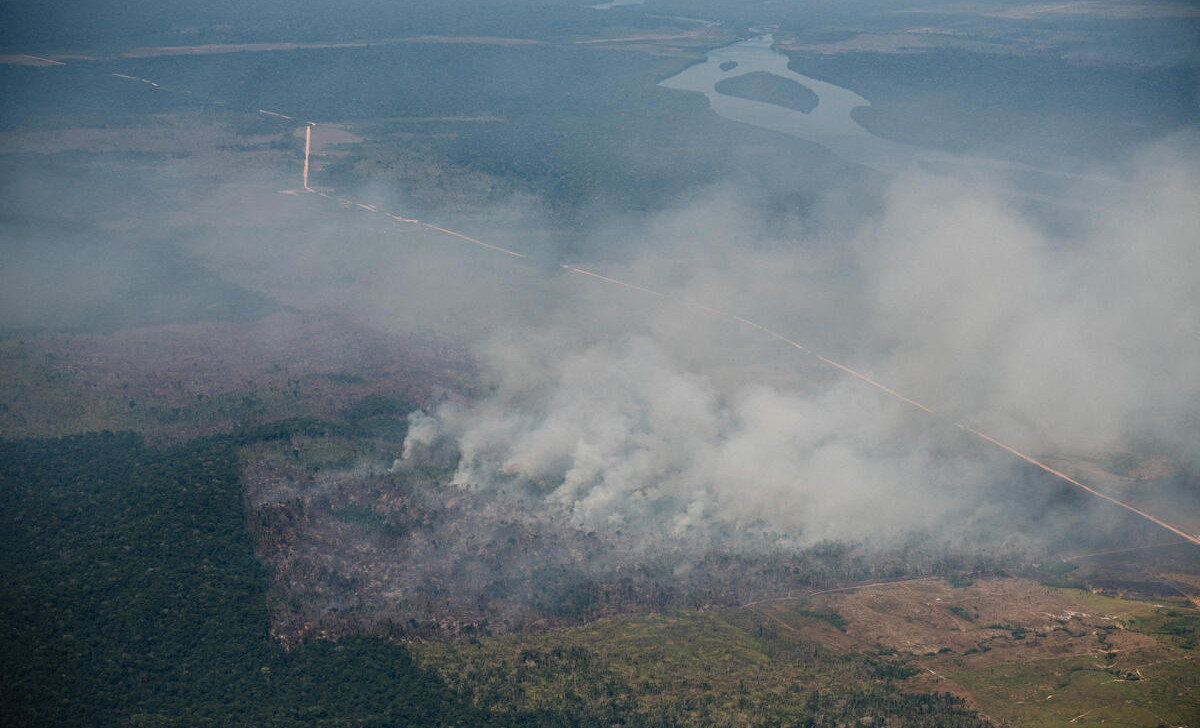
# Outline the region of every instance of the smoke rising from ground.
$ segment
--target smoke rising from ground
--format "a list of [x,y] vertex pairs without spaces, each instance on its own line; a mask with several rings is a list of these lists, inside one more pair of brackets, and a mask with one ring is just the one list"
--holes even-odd
[[[818,208],[785,224],[743,185],[717,183],[648,220],[620,215],[556,252],[547,234],[529,240],[539,221],[537,202],[525,198],[432,221],[533,256],[532,264],[307,195],[280,196],[296,179],[227,181],[151,204],[128,188],[108,185],[119,204],[95,203],[102,221],[140,210],[184,241],[161,260],[138,249],[127,264],[63,265],[51,246],[8,247],[3,278],[13,284],[5,312],[10,327],[44,326],[46,318],[89,322],[98,299],[124,302],[113,322],[174,320],[164,300],[189,313],[227,314],[230,281],[286,307],[353,310],[369,322],[396,331],[425,331],[472,342],[491,392],[472,403],[447,405],[413,427],[401,459],[457,464],[458,487],[509,492],[563,514],[580,527],[617,529],[646,538],[713,539],[758,531],[802,545],[823,539],[885,539],[915,530],[974,531],[1028,506],[1004,497],[1021,464],[950,427],[963,421],[1030,453],[1101,459],[1120,452],[1166,457],[1187,470],[1200,464],[1193,434],[1200,429],[1200,253],[1197,248],[1200,139],[1189,133],[1149,148],[1111,184],[1077,183],[1098,193],[1079,209],[1038,203],[1004,188],[914,172],[891,181],[880,204],[871,185],[832,187]],[[930,417],[746,326],[696,309],[695,303],[746,316],[938,410]],[[560,261],[670,294],[667,300],[563,271]],[[150,257],[172,282],[152,289],[121,272],[146,267]],[[365,191],[362,201],[405,215],[406,201],[385,189]],[[25,207],[55,209],[57,185],[47,183]],[[131,288],[141,290],[149,305],[129,304]]]
[[[1032,453],[1097,458],[1125,451],[1168,456],[1181,466],[1194,467],[1200,455],[1191,439],[1200,404],[1200,270],[1194,232],[1200,229],[1198,139],[1184,135],[1148,151],[1110,197],[1050,221],[1022,198],[915,172],[892,183],[883,213],[859,224],[849,240],[822,239],[819,231],[748,240],[740,231],[755,230],[753,208],[716,189],[715,197],[660,217],[628,248],[642,251],[624,268],[614,264],[605,274],[672,293],[667,303],[619,287],[556,281],[555,314],[541,313],[533,330],[511,320],[480,348],[494,391],[480,402],[448,406],[416,421],[405,456],[417,460],[429,442],[453,440],[461,456],[454,482],[458,487],[502,491],[560,508],[580,526],[615,529],[652,539],[762,531],[806,544],[823,539],[883,540],[918,529],[963,533],[1046,503],[1013,485],[1021,477],[1014,463],[951,429],[954,420],[967,422]],[[693,302],[747,315],[938,410],[932,418],[764,336],[689,307]],[[1009,488],[1026,501],[1004,503]]]

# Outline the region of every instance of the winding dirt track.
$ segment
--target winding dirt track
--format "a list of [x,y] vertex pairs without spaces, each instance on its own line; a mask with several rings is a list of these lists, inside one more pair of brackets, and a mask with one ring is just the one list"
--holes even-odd
[[[688,301],[680,301],[692,308],[716,316],[725,318],[754,329],[817,359],[824,364],[837,369],[906,404],[931,415],[938,415],[935,410],[886,386],[862,373],[834,360],[824,357],[798,342],[760,324],[735,314]],[[1196,545],[1200,545],[1200,538],[1120,500],[1096,490],[999,440],[961,422],[954,422],[955,427],[1009,453],[1055,477],[1090,494],[1127,510]],[[343,198],[338,198],[310,187],[308,177],[312,130],[317,122],[305,121],[306,142],[302,186],[303,191],[375,214],[380,214],[397,223],[416,225],[492,251],[521,259],[529,259],[525,254],[497,246],[440,226],[378,210],[374,207]],[[608,284],[662,299],[675,298],[667,293],[626,282],[573,266],[561,265],[564,271]],[[187,90],[165,88],[152,80],[113,72],[111,76],[149,85],[155,89],[190,94]],[[258,114],[290,121],[296,118],[276,111],[256,109]],[[64,66],[63,62],[38,58]]]

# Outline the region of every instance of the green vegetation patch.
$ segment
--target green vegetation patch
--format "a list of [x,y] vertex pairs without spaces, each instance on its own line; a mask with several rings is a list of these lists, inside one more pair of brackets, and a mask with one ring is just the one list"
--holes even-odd
[[986,712],[1004,724],[1037,727],[1065,727],[1087,720],[1120,726],[1184,725],[1195,718],[1195,706],[1200,704],[1200,667],[1185,656],[1152,650],[1138,650],[1111,660],[1101,660],[1091,655],[1005,664],[977,670],[945,672],[946,676],[967,689]]
[[799,614],[811,618],[823,621],[828,623],[840,631],[845,633],[849,623],[847,619],[839,613],[833,610],[809,610],[800,610]]
[[809,114],[818,106],[819,98],[815,92],[793,80],[764,71],[757,71],[724,79],[716,84],[715,90],[720,93],[750,100],[768,103]]
[[1036,568],[1035,576],[1036,580],[1046,586],[1065,588],[1082,586],[1076,574],[1079,568],[1077,564],[1065,561],[1056,561],[1042,564]]
[[438,642],[415,646],[423,664],[436,669],[452,686],[475,695],[478,708],[498,710],[508,706],[535,712],[559,705],[575,705],[588,714],[610,714],[616,705],[637,721],[652,725],[836,725],[870,715],[885,725],[983,726],[979,718],[951,696],[901,693],[898,682],[916,672],[902,659],[862,653],[839,654],[799,635],[792,623],[806,618],[796,611],[735,609],[602,619],[587,626],[546,633],[522,633],[476,639],[466,644]]
[[1142,600],[1130,599],[1123,599],[1095,593],[1088,590],[1075,588],[1053,588],[1055,592],[1065,595],[1088,611],[1102,614],[1126,621],[1139,616],[1152,614],[1160,607],[1156,603]]
[[1153,614],[1141,614],[1133,616],[1129,621],[1129,625],[1132,629],[1152,636],[1186,650],[1195,650],[1200,640],[1200,610],[1173,607],[1157,609]]
[[954,605],[948,605],[946,608],[952,613],[959,618],[969,622],[973,622],[975,617],[970,611],[962,607]]

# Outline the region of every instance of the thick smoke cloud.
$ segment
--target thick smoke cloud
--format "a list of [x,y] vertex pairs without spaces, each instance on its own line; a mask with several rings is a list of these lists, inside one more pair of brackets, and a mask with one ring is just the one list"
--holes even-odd
[[888,521],[908,527],[933,525],[936,514],[911,492],[917,486],[926,494],[947,484],[920,482],[932,475],[947,477],[912,444],[894,445],[913,431],[906,412],[847,381],[812,397],[751,384],[724,396],[709,377],[680,367],[661,346],[641,336],[607,346],[597,346],[566,357],[543,378],[515,386],[501,383],[496,396],[475,407],[442,411],[442,425],[457,436],[462,457],[454,482],[460,486],[515,489],[561,508],[582,525],[641,530],[659,529],[674,536],[703,535],[715,527],[786,534],[803,539],[858,538],[895,529],[862,512],[865,501],[888,512]]
[[1200,188],[1195,137],[1184,137],[1150,150],[1110,197],[1093,199],[1093,208],[1077,212],[1068,236],[1051,234],[1003,202],[932,180],[896,187],[885,218],[862,245],[876,307],[873,336],[891,345],[881,370],[891,382],[961,416],[974,418],[1039,452],[1069,451],[1094,456],[1109,450],[1154,442],[1170,448],[1172,456],[1194,465],[1198,452],[1182,433],[1195,430],[1200,381],[1200,253],[1195,244],[1200,212],[1193,203]]
[[[1067,214],[985,186],[917,173],[894,180],[882,212],[858,224],[847,239],[810,231],[764,237],[754,224],[753,205],[730,204],[728,191],[661,217],[640,232],[642,256],[604,270],[618,278],[670,291],[668,303],[578,280],[559,285],[554,315],[540,315],[536,331],[510,321],[480,349],[494,392],[480,402],[454,405],[416,421],[405,455],[412,460],[431,442],[455,442],[460,456],[454,486],[518,494],[588,527],[615,529],[650,540],[763,533],[801,545],[824,539],[887,540],[919,529],[961,534],[1041,502],[1004,504],[1004,495],[1021,476],[1013,459],[951,427],[965,421],[1033,454],[1101,459],[1122,452],[1169,457],[1181,467],[1195,467],[1200,457],[1191,438],[1200,399],[1200,267],[1194,232],[1200,229],[1198,139],[1186,135],[1149,151],[1123,182],[1106,185],[1113,194]],[[703,313],[693,302],[745,314],[936,409],[930,416],[740,324]]]

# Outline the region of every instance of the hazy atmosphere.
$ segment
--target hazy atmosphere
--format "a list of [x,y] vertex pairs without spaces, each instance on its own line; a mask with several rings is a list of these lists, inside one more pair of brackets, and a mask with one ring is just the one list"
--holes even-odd
[[1195,656],[1200,611],[1200,13],[1188,2],[827,2],[483,0],[284,3],[43,3],[0,1],[0,479],[5,557],[0,695],[15,725],[528,725],[1174,725],[1198,726]]

